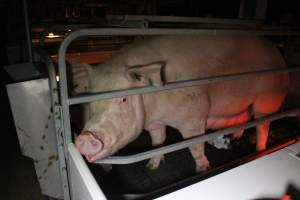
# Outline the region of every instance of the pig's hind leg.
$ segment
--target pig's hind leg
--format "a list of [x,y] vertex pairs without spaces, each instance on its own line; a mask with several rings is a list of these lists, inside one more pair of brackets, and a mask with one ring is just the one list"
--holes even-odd
[[[264,95],[266,96],[261,96],[257,98],[253,105],[253,110],[254,116],[256,119],[274,113],[278,111],[285,97],[285,95]],[[266,148],[269,132],[270,122],[266,122],[256,126],[256,137],[257,135],[256,144],[256,149],[257,151],[261,151],[265,149]]]
[[[166,137],[166,126],[160,123],[153,123],[155,124],[151,124],[147,130],[148,130],[151,137],[152,142],[152,146],[158,146],[162,145],[165,141]],[[163,155],[158,155],[150,159],[146,166],[148,169],[153,170],[157,169],[159,166],[161,161],[164,161],[164,155],[162,154]]]

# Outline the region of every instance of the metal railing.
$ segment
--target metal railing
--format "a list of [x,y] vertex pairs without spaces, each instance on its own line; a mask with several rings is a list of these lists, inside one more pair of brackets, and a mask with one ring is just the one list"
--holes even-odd
[[54,64],[46,52],[41,49],[35,48],[34,50],[40,55],[41,61],[43,61],[46,65],[46,67],[48,71],[49,83],[50,97],[53,117],[55,130],[56,139],[57,143],[56,142],[59,160],[60,174],[63,188],[64,198],[65,199],[70,199],[69,189],[69,185],[67,171],[66,163],[63,145],[62,130],[63,125],[61,119],[61,110],[59,104],[59,100],[58,87],[56,77],[56,72]]
[[267,121],[272,121],[283,118],[287,116],[296,116],[300,114],[300,108],[292,109],[288,111],[271,115],[257,119],[245,124],[240,125],[225,129],[201,136],[196,137],[183,141],[173,144],[165,146],[144,152],[133,155],[125,156],[114,156],[99,160],[94,163],[98,163],[121,164],[128,164],[137,162],[148,159],[155,156],[168,153],[186,148],[195,144],[209,141],[222,136],[228,135],[240,130],[250,128]]
[[[65,145],[72,142],[71,137],[71,132],[69,108],[70,105],[85,103],[105,99],[123,96],[153,92],[157,91],[173,89],[198,85],[219,81],[229,80],[241,78],[248,76],[265,75],[273,73],[286,73],[292,71],[299,71],[300,67],[269,70],[250,72],[205,78],[171,83],[164,86],[158,87],[153,86],[142,88],[138,88],[94,94],[70,98],[68,94],[67,82],[66,63],[65,59],[68,46],[70,45],[72,41],[79,37],[86,36],[117,35],[123,36],[128,35],[198,35],[209,34],[216,35],[220,34],[224,35],[241,34],[247,35],[251,34],[258,35],[300,35],[300,30],[285,30],[281,29],[263,30],[237,30],[215,29],[133,29],[123,28],[113,29],[109,29],[85,29],[76,31],[69,34],[62,43],[59,49],[58,59],[60,80],[60,89],[62,109],[63,132]],[[211,134],[189,139],[185,141],[146,152],[123,158],[113,156],[109,158],[98,161],[98,163],[104,163],[123,164],[135,162],[149,158],[153,156],[178,150],[200,142],[205,142],[241,129],[251,127],[269,120],[273,120],[285,117],[286,116],[299,114],[300,110],[298,109],[265,117],[246,124],[215,132]]]

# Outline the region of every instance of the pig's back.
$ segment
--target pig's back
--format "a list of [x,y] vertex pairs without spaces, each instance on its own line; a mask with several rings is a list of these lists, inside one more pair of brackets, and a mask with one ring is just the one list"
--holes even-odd
[[[269,41],[261,37],[247,36],[160,36],[141,41],[130,47],[126,51],[125,61],[128,66],[148,64],[155,62],[165,62],[164,75],[166,82],[191,79],[227,74],[278,68],[286,67],[284,60],[274,45]],[[253,103],[256,97],[263,94],[275,94],[273,93],[285,94],[288,86],[288,74],[280,74],[273,76],[262,76],[246,78],[230,81],[218,82],[203,86],[209,98],[212,115],[225,113],[231,115],[244,111],[249,105]]]
[[136,42],[128,47],[122,50],[119,57],[128,66],[141,65],[156,62],[165,62],[164,76],[167,82],[181,80],[218,75],[225,74],[276,68],[285,67],[285,64],[280,54],[271,42],[261,37],[247,36],[158,36]]

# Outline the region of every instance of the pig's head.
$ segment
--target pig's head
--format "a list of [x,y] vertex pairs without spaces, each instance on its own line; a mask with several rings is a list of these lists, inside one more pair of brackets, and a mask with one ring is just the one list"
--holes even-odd
[[[81,133],[76,139],[75,143],[81,154],[82,154],[91,162],[105,157],[111,155],[138,137],[138,136],[144,127],[145,119],[145,115],[144,104],[142,95],[134,95],[124,97],[98,101],[90,103],[89,108],[89,118],[86,122],[84,128]],[[158,63],[141,66],[117,68],[114,69],[108,66],[99,66],[96,70],[91,67],[88,69],[90,81],[90,91],[95,92],[113,90],[124,88],[142,87],[150,84],[153,85],[162,85],[161,73],[162,65]]]

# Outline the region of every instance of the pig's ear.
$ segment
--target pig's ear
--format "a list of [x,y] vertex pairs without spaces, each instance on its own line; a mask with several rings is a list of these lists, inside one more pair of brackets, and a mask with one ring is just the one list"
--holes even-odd
[[72,82],[73,86],[73,91],[72,91],[74,94],[87,93],[90,87],[90,77],[91,77],[93,73],[93,69],[90,65],[85,63],[81,63],[75,60],[73,60],[69,63],[71,64]]
[[90,76],[93,74],[93,67],[90,65],[86,63],[82,63],[74,59],[70,62],[72,68],[71,69],[73,73],[79,72],[86,71],[87,75]]
[[152,64],[129,67],[126,72],[127,76],[127,78],[131,81],[135,83],[143,83],[143,85],[162,86],[163,84],[162,72],[164,64],[162,63],[152,63]]

